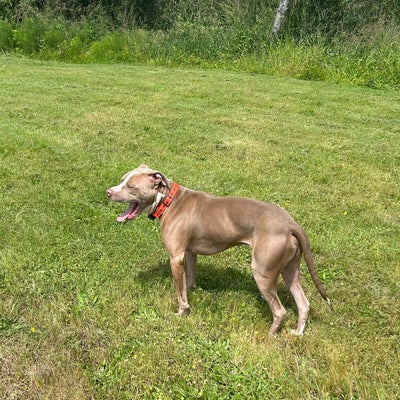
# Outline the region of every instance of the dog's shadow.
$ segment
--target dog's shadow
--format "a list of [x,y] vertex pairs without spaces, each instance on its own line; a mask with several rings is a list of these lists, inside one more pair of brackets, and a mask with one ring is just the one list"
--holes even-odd
[[[259,291],[250,270],[243,270],[232,267],[220,267],[202,260],[197,262],[196,271],[196,284],[197,288],[207,292],[245,292],[256,298],[260,308],[265,309],[266,303]],[[149,285],[150,287],[158,282],[164,282],[173,280],[170,268],[169,260],[162,260],[156,265],[146,270],[138,272],[137,277],[144,283]],[[278,285],[278,293],[284,307],[295,308],[295,304],[286,285],[282,281]]]

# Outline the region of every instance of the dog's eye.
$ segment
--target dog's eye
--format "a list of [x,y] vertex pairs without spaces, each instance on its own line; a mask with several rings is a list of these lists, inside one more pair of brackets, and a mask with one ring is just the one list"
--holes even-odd
[[135,188],[134,180],[131,178],[127,180],[126,185],[129,189],[131,189]]

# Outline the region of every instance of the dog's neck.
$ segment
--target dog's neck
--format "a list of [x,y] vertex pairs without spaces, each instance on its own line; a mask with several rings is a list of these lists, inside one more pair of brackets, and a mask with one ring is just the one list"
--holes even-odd
[[168,208],[173,201],[177,192],[180,186],[175,182],[171,182],[169,191],[167,195],[165,195],[159,192],[157,194],[155,202],[153,204],[152,210],[148,215],[150,219],[159,219],[164,213]]

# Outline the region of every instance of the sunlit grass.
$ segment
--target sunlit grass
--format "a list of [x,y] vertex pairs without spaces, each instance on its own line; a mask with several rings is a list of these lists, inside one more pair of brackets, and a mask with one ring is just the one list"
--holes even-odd
[[[399,392],[398,380],[399,292],[399,124],[400,98],[398,93],[275,78],[253,74],[112,65],[78,66],[2,57],[0,61],[1,224],[0,283],[0,393],[2,398],[117,399],[237,398],[272,399],[391,398]],[[132,223],[120,225],[114,221],[123,206],[107,202],[104,189],[118,182],[121,174],[144,161],[183,185],[219,195],[249,196],[277,203],[289,210],[309,234],[317,267],[333,303],[332,311],[323,303],[304,268],[304,286],[313,308],[305,337],[295,339],[288,334],[297,319],[294,303],[283,283],[279,284],[279,294],[289,313],[280,337],[273,340],[266,335],[271,315],[257,291],[249,270],[250,256],[247,248],[233,249],[216,257],[199,258],[198,289],[189,295],[193,313],[185,319],[175,318],[176,299],[167,256],[160,241],[158,225],[144,216]]]

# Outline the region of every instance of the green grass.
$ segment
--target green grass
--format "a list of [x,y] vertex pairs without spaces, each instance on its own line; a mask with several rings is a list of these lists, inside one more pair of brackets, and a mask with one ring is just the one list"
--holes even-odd
[[[399,378],[400,187],[400,93],[241,73],[117,65],[76,65],[34,61],[0,56],[0,185],[0,398],[43,399],[394,399],[400,396]],[[305,337],[295,339],[288,334],[296,319],[295,305],[283,283],[278,284],[281,298],[290,313],[277,340],[267,337],[271,314],[258,294],[249,269],[249,249],[237,247],[217,256],[199,258],[198,289],[189,295],[193,314],[183,319],[175,317],[176,299],[167,256],[160,241],[158,224],[144,217],[120,226],[114,220],[124,206],[107,202],[105,188],[117,183],[120,175],[144,161],[184,186],[221,195],[249,196],[281,204],[304,226],[310,237],[317,266],[333,304],[332,310],[325,305],[304,268],[303,283],[313,308]]]

